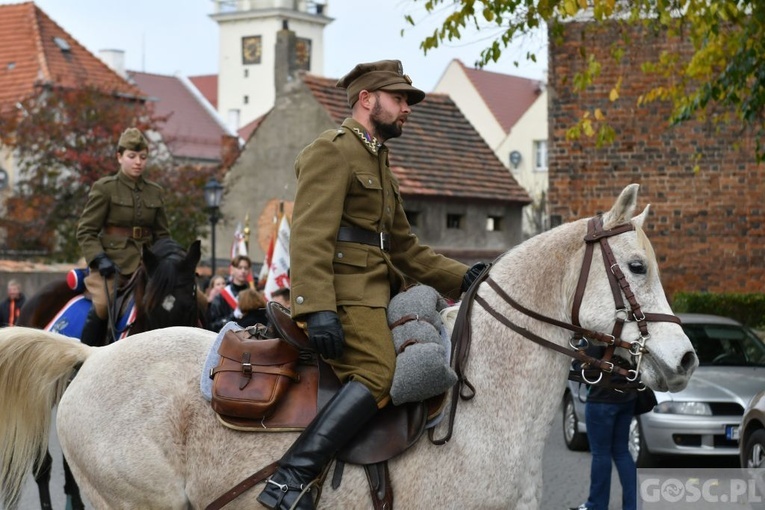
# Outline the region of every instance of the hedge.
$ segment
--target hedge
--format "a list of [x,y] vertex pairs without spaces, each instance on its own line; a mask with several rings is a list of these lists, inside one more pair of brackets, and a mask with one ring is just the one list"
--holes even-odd
[[697,292],[679,292],[674,295],[672,308],[675,313],[702,313],[730,317],[749,327],[761,329],[765,328],[765,293],[719,293]]

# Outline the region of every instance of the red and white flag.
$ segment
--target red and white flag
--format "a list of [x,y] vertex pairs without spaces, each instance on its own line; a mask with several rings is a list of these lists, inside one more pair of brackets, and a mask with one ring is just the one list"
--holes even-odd
[[270,238],[269,244],[265,254],[264,261],[261,268],[258,279],[258,289],[265,288],[267,279],[274,250],[275,243],[276,237],[276,230],[274,227],[274,231]]
[[271,300],[271,293],[281,288],[288,288],[290,285],[289,277],[290,261],[289,253],[290,231],[290,226],[289,221],[286,215],[282,215],[274,244],[264,291],[264,295],[267,300]]

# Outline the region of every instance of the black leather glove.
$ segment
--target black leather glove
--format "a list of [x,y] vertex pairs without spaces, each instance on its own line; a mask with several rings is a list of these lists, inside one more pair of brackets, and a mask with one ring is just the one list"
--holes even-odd
[[329,311],[320,311],[308,315],[306,319],[309,339],[317,352],[325,358],[332,359],[338,358],[342,355],[344,346],[344,335],[340,321],[337,313]]
[[487,266],[487,264],[483,262],[478,262],[468,269],[463,278],[461,289],[462,292],[466,292],[472,284],[479,276],[484,270]]
[[101,276],[105,278],[109,277],[116,273],[116,267],[114,263],[106,254],[102,252],[97,255],[93,260],[92,265],[96,266]]

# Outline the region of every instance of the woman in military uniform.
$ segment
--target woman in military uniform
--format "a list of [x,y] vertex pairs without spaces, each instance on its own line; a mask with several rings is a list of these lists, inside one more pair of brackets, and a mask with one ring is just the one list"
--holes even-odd
[[117,150],[117,159],[120,169],[116,174],[99,179],[92,186],[77,229],[77,239],[91,272],[85,280],[85,284],[92,297],[93,306],[89,313],[80,340],[89,345],[104,345],[108,316],[108,295],[113,296],[115,283],[119,284],[127,280],[140,265],[143,246],[170,235],[164,205],[164,191],[159,185],[145,179],[143,175],[148,160],[148,141],[137,128],[127,128],[120,137]]

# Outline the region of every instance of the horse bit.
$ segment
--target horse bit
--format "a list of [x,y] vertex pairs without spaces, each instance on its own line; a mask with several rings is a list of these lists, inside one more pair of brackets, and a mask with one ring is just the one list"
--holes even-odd
[[[584,238],[586,248],[572,307],[572,324],[565,323],[529,310],[515,301],[485,272],[485,281],[499,297],[523,314],[543,322],[567,329],[575,333],[569,341],[569,349],[542,338],[516,325],[489,305],[483,298],[476,294],[475,299],[487,312],[512,330],[541,345],[580,360],[582,364],[581,376],[574,374],[570,378],[592,384],[600,383],[604,373],[609,375],[614,373],[624,376],[629,384],[623,387],[644,388],[639,381],[641,363],[643,354],[647,352],[646,343],[650,337],[647,326],[647,322],[669,322],[681,324],[680,319],[674,315],[643,312],[623,273],[620,268],[608,243],[609,238],[635,229],[631,222],[608,230],[603,229],[601,216],[595,216],[588,221],[588,231]],[[604,263],[615,303],[615,324],[610,334],[584,329],[579,322],[579,313],[593,257],[595,243],[600,245]],[[615,364],[612,360],[616,346],[624,348],[636,359],[634,369],[625,369]],[[583,352],[589,345],[589,340],[597,340],[607,345],[603,358],[599,359],[587,355]],[[634,341],[625,341],[621,337],[624,324],[634,320],[641,335]],[[585,370],[591,367],[596,369],[600,372],[596,380],[588,380]],[[626,298],[629,308],[625,304],[623,296]]]

